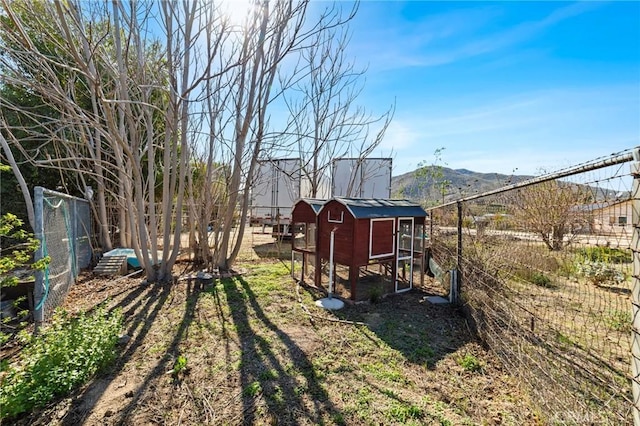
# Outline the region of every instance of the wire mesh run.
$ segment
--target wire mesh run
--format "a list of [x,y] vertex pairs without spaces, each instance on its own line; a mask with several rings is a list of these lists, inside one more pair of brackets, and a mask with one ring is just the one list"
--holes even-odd
[[546,422],[561,424],[632,424],[633,403],[630,367],[632,359],[631,344],[633,325],[632,315],[633,259],[637,248],[633,242],[634,225],[632,215],[634,203],[633,181],[628,162],[575,172],[568,176],[540,181],[532,185],[513,187],[432,209],[432,258],[445,269],[458,268],[461,278],[461,301],[470,315],[481,338],[528,387]]
[[34,193],[34,206],[36,227],[35,233],[41,244],[36,256],[36,260],[49,256],[50,261],[47,268],[43,271],[36,272],[36,280],[34,288],[34,319],[39,322],[48,320],[56,308],[62,304],[71,286],[75,282],[80,270],[89,266],[92,258],[91,241],[92,230],[91,226],[90,207],[88,201],[41,188],[36,186]]
[[[439,295],[443,294],[431,278],[423,279],[420,268],[424,266],[419,259],[414,259],[412,267],[408,262],[400,261],[397,270],[393,268],[396,260],[391,259],[368,265],[357,267],[357,278],[355,282],[355,290],[352,286],[349,266],[336,263],[333,269],[333,284],[331,288],[333,295],[344,300],[358,303],[363,302],[369,302],[374,303],[391,294],[399,293],[411,289],[419,289],[430,295]],[[292,257],[292,277],[297,281],[302,281],[307,284],[316,285],[316,261],[315,254],[294,251]],[[323,260],[320,265],[318,290],[328,294],[330,287],[330,266],[328,260]],[[411,278],[411,285],[407,284]]]

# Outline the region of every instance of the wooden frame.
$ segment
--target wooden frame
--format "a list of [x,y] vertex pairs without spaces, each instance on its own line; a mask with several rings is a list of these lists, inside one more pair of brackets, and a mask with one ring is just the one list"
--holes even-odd
[[[369,259],[378,259],[393,256],[395,255],[396,245],[395,246],[396,223],[396,218],[370,218],[369,241]],[[374,233],[375,224],[382,222],[391,222],[392,226],[391,233],[391,251],[386,253],[382,253],[376,254],[373,253],[374,243]]]

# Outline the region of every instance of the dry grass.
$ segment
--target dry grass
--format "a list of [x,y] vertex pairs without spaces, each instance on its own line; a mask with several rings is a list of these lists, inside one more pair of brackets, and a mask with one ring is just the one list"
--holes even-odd
[[432,305],[424,301],[425,292],[419,290],[388,297],[375,304],[348,305],[335,313],[323,311],[313,304],[320,295],[313,287],[298,287],[289,275],[288,263],[267,257],[261,246],[272,252],[270,237],[257,233],[259,229],[251,228],[238,265],[243,274],[204,285],[194,280],[180,279],[170,286],[145,285],[137,278],[114,282],[87,277],[74,288],[66,303],[71,310],[89,309],[106,299],[112,308],[121,307],[126,317],[125,335],[117,364],[108,372],[67,398],[20,421],[24,424],[108,425],[113,424],[253,424],[307,425],[323,424],[432,424],[436,425],[515,424],[540,424],[528,397],[507,370],[473,337],[462,313],[453,307]]

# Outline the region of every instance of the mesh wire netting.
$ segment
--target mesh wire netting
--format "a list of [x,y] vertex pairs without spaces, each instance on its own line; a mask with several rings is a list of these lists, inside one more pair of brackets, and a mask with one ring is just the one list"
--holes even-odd
[[[632,420],[631,360],[633,260],[632,186],[633,180],[627,162],[515,189],[511,189],[432,210],[433,230],[432,250],[434,259],[445,271],[459,266],[462,278],[461,300],[468,311],[480,336],[502,360],[504,364],[526,384],[545,421],[562,424],[630,424]],[[463,237],[459,248],[459,228]]]
[[88,201],[47,190],[35,191],[34,203],[36,214],[36,236],[40,238],[41,246],[39,253],[41,257],[49,257],[50,261],[45,271],[36,275],[36,280],[34,292],[34,316],[37,321],[44,321],[48,319],[56,308],[62,304],[71,286],[77,277],[80,269],[88,267],[91,261],[92,253],[90,242],[91,228],[90,207]]

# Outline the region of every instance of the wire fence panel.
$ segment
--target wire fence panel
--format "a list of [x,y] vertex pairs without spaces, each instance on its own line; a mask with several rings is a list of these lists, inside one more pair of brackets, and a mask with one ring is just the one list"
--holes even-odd
[[91,239],[91,224],[90,207],[88,201],[39,187],[35,187],[34,191],[35,235],[40,241],[40,247],[36,254],[36,260],[49,256],[50,260],[48,267],[43,271],[36,273],[36,280],[34,290],[34,319],[39,322],[47,320],[56,308],[62,304],[71,286],[77,277],[80,269],[88,267],[92,260]]
[[530,185],[514,186],[432,209],[432,258],[444,271],[457,269],[461,280],[460,301],[467,310],[480,337],[502,360],[507,367],[527,385],[544,421],[555,424],[632,424],[634,408],[631,383],[632,291],[634,282],[633,259],[637,248],[632,246],[634,197],[632,189],[634,181],[628,161],[616,164],[602,163],[593,169],[578,168],[575,173],[558,178],[538,179]]

